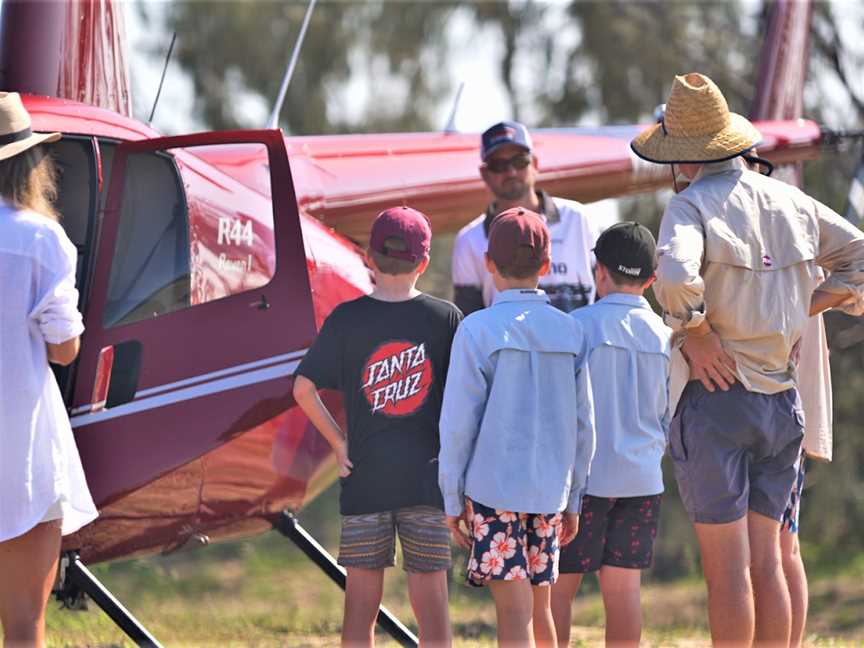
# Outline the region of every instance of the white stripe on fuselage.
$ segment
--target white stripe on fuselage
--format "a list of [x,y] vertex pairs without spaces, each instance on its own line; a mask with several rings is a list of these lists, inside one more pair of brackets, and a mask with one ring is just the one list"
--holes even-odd
[[[137,392],[135,400],[112,408],[96,412],[87,411],[93,406],[86,406],[82,413],[72,416],[71,421],[73,429],[79,427],[206,396],[291,375],[307,350],[303,350],[209,373]],[[73,413],[81,412],[83,408],[77,408]],[[254,369],[265,365],[273,365],[258,369]]]

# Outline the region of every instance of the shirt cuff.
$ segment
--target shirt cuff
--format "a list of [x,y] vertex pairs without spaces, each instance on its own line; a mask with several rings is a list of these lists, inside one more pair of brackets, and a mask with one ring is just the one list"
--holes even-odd
[[576,489],[572,489],[570,495],[566,511],[568,513],[581,514],[582,502],[586,489],[585,487]]
[[449,493],[443,494],[444,507],[446,515],[451,516],[458,516],[462,514],[465,507],[464,498],[464,494],[460,493],[451,492]]
[[681,318],[667,312],[664,313],[664,320],[667,325],[675,331],[680,331],[686,329],[696,328],[705,321],[706,315],[704,305],[697,309],[691,310],[685,317]]
[[76,319],[69,319],[53,317],[45,317],[40,323],[40,329],[42,333],[44,341],[50,344],[60,344],[69,340],[80,336],[85,331],[84,326],[80,318]]
[[848,294],[848,299],[834,308],[852,316],[860,316],[864,315],[864,294],[854,286],[848,284],[833,275],[815,289],[819,291],[835,294]]

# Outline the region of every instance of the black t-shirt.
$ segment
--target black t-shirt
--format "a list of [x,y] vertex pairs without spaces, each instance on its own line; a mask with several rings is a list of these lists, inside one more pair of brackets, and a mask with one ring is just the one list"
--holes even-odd
[[367,514],[418,505],[443,506],[438,484],[439,418],[452,340],[463,314],[452,304],[423,293],[412,299],[398,302],[386,302],[367,296],[339,305],[325,321],[317,338],[295,372],[313,381],[318,388],[338,389],[343,393],[347,419],[348,455],[354,466],[349,477],[341,479],[340,510],[343,515]]

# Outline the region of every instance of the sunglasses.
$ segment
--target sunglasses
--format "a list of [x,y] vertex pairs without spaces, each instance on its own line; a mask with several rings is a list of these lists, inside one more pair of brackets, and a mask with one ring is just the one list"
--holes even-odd
[[523,170],[531,164],[532,160],[532,156],[527,153],[520,153],[510,158],[504,159],[491,159],[485,162],[485,168],[494,173],[502,173],[511,168],[515,170]]

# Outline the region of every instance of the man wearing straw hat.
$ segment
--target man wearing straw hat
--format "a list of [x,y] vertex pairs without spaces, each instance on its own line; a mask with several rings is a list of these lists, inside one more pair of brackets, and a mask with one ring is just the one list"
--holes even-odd
[[[679,334],[691,374],[670,427],[669,447],[682,500],[696,530],[708,589],[710,630],[715,644],[745,646],[753,642],[786,647],[790,638],[790,601],[781,566],[779,527],[797,471],[804,423],[792,354],[810,316],[836,306],[854,315],[864,314],[864,235],[829,208],[790,185],[750,171],[741,159],[760,142],[760,134],[748,120],[730,111],[718,87],[705,76],[693,73],[675,77],[663,120],[632,140],[634,153],[649,161],[672,165],[673,180],[681,172],[691,183],[671,200],[663,216],[658,241],[658,265],[655,292],[669,325]],[[828,271],[829,279],[817,283],[818,265]]]

